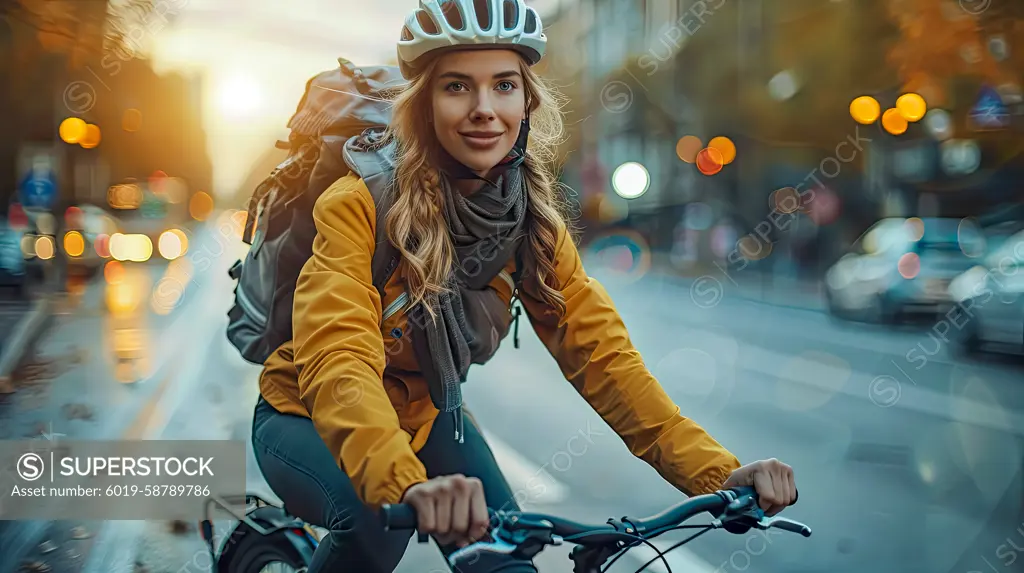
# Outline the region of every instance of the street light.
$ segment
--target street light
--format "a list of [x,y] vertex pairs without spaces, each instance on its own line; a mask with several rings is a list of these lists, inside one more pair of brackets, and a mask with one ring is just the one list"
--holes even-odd
[[914,93],[907,93],[902,95],[897,99],[896,108],[904,119],[909,122],[917,122],[925,116],[927,109],[926,103],[921,95]]
[[878,119],[880,112],[880,105],[872,96],[861,96],[854,99],[850,105],[850,113],[854,120],[861,124],[868,125],[874,122]]
[[644,166],[636,162],[626,162],[617,167],[612,176],[612,180],[613,188],[618,195],[626,199],[634,199],[644,194],[649,187],[650,181],[650,177],[648,172]]

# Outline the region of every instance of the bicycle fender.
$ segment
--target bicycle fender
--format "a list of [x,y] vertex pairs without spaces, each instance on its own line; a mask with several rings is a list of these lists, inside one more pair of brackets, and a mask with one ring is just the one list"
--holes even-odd
[[[313,553],[316,547],[303,530],[301,534],[295,530],[302,530],[305,522],[288,514],[281,508],[273,506],[266,506],[255,509],[247,514],[249,518],[267,530],[269,536],[281,532],[307,563],[311,561]],[[231,532],[223,541],[217,555],[215,570],[220,571],[222,564],[231,562],[242,538],[246,536],[261,536],[260,532],[254,530],[243,522],[239,522]]]

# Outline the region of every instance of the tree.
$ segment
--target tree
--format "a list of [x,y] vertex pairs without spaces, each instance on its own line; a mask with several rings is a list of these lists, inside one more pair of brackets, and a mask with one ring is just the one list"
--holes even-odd
[[0,0],[0,16],[34,29],[40,43],[45,50],[65,54],[70,58],[72,66],[78,66],[100,54],[105,50],[117,53],[130,49],[134,53],[127,31],[145,21],[154,11],[154,0],[122,0],[109,2],[105,0]]

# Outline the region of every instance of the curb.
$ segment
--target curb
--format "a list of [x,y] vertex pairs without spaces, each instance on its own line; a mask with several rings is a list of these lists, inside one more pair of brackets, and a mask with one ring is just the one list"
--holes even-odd
[[9,394],[15,392],[11,382],[11,376],[29,350],[49,324],[52,317],[53,302],[51,297],[47,296],[34,301],[31,309],[16,327],[10,338],[10,342],[5,345],[0,356],[0,394]]

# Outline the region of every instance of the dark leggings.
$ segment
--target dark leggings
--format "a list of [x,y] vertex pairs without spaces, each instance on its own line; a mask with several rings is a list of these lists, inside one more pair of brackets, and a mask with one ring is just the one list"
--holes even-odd
[[[282,501],[289,513],[330,531],[314,554],[309,573],[392,573],[401,561],[413,532],[385,531],[377,513],[359,499],[348,476],[341,469],[308,418],[279,413],[261,397],[254,412],[252,441],[257,462],[269,486]],[[463,444],[453,441],[454,427],[452,416],[440,415],[437,419],[425,445],[418,454],[430,478],[458,473],[480,479],[483,484],[488,507],[513,511],[520,509],[488,446],[470,417],[465,417]],[[537,573],[531,562],[502,555],[487,554],[454,570],[463,573]],[[440,547],[446,556],[457,548]]]

